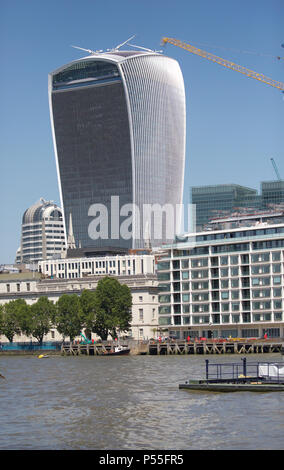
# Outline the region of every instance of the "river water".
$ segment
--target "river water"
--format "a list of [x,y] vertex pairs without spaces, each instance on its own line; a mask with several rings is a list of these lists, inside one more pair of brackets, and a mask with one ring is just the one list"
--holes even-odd
[[[75,357],[52,356],[46,359],[39,359],[34,356],[0,357],[0,371],[6,379],[0,379],[0,449],[19,450],[103,450],[107,449],[132,450],[150,449],[221,450],[284,449],[284,392],[263,393],[243,392],[225,393],[191,392],[178,389],[178,384],[190,378],[204,377],[205,371],[205,358],[209,358],[211,362],[241,362],[241,358],[235,355],[211,356],[188,355],[182,356]],[[282,361],[281,355],[247,355],[247,361]]]

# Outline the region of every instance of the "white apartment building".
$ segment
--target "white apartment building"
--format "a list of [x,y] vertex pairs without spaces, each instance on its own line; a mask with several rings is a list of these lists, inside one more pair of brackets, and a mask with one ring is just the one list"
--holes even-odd
[[266,333],[271,337],[284,337],[284,302],[283,298],[284,288],[284,224],[274,224],[260,223],[253,226],[221,229],[187,234],[174,243],[163,248],[157,256],[157,274],[159,285],[159,325],[180,338],[193,337],[261,337]]

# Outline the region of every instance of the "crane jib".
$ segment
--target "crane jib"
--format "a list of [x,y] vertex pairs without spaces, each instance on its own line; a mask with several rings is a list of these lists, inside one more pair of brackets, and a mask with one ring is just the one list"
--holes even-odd
[[262,74],[253,71],[242,66],[238,65],[233,62],[219,57],[211,53],[210,53],[174,38],[167,38],[165,37],[161,39],[163,44],[168,43],[184,49],[190,52],[212,61],[226,67],[241,73],[251,78],[253,78],[283,91],[284,91],[284,83],[272,79]]

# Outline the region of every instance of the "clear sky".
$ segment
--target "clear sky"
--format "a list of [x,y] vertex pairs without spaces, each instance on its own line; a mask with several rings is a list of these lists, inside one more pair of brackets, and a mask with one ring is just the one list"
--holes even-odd
[[[284,60],[277,60],[276,56],[284,57],[284,0],[98,0],[0,0],[0,39],[1,65],[0,82],[1,104],[0,110],[1,198],[1,224],[0,263],[13,263],[20,240],[21,219],[24,211],[42,197],[60,204],[56,170],[49,115],[47,84],[48,73],[65,64],[86,55],[70,45],[93,49],[110,49],[135,34],[134,44],[153,49],[160,49],[160,41],[163,36],[178,38],[272,78],[283,82]],[[184,201],[187,205],[190,186],[214,184],[235,183],[259,189],[260,181],[277,179],[269,158],[273,157],[283,178],[284,174],[283,124],[284,96],[279,90],[168,44],[165,48],[165,54],[178,60],[184,76],[187,104],[187,135]]]

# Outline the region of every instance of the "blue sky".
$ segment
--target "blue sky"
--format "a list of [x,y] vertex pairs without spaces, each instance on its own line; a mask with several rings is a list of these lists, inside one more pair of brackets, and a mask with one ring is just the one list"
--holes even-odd
[[[71,48],[71,44],[92,49],[106,49],[115,46],[135,33],[135,44],[154,49],[160,49],[160,41],[163,36],[178,38],[272,78],[283,82],[284,59],[276,60],[276,56],[284,56],[284,2],[280,0],[183,0],[103,0],[51,0],[47,2],[35,0],[0,0],[0,48],[2,63],[0,78],[1,101],[0,116],[1,136],[0,143],[1,165],[1,222],[0,263],[12,263],[19,245],[21,220],[24,211],[41,197],[60,203],[49,115],[47,88],[47,74],[62,65],[85,55],[78,50]],[[284,95],[276,89],[168,44],[164,53],[178,60],[184,76],[187,104],[187,139],[184,201],[187,205],[190,186],[211,184],[236,183],[259,189],[260,181],[276,179],[270,158],[275,158],[280,174],[284,177],[283,123]]]

